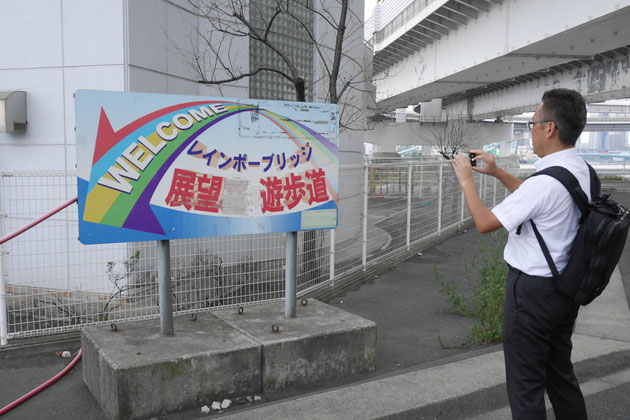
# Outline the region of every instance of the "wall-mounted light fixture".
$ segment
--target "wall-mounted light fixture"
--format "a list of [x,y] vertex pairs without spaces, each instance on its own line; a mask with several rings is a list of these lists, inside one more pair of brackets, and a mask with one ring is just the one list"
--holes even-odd
[[12,133],[26,130],[27,120],[26,91],[0,91],[0,132]]

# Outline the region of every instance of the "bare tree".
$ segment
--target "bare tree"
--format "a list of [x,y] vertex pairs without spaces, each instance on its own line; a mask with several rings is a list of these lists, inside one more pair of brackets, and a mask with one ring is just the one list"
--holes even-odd
[[[188,0],[190,4],[196,7],[204,23],[199,26],[194,26],[190,52],[175,47],[177,53],[192,68],[200,83],[215,86],[237,83],[243,79],[259,77],[263,74],[275,75],[291,86],[295,101],[305,101],[309,98],[340,105],[342,128],[355,128],[363,118],[364,110],[351,95],[363,93],[364,75],[362,61],[344,52],[359,48],[363,49],[362,20],[349,6],[349,0],[329,0],[324,7],[316,6],[314,0],[268,0],[264,2],[245,0]],[[300,59],[300,51],[296,51],[294,39],[296,33],[301,34],[315,60],[316,68],[314,74],[312,64],[305,66]],[[262,54],[241,55],[247,42]],[[264,99],[292,99],[288,97],[267,97]]]
[[479,138],[481,129],[479,123],[471,122],[466,115],[460,114],[450,113],[442,120],[427,122],[421,118],[417,130],[417,137],[422,145],[432,146],[437,152],[445,158],[449,159],[460,151],[466,149],[472,144],[476,143]]

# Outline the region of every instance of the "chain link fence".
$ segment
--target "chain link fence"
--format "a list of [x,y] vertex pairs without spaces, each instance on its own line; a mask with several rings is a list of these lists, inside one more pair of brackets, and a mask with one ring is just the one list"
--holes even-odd
[[[156,242],[144,242],[98,245],[82,245],[78,240],[78,207],[74,204],[35,227],[0,246],[0,273],[3,279],[7,323],[8,339],[78,330],[82,326],[159,316]],[[298,233],[298,265],[297,294],[301,296],[349,276],[358,275],[369,266],[386,263],[388,259],[467,221],[469,214],[450,162],[435,160],[406,162],[396,161],[340,166],[339,224],[336,230],[307,231]],[[285,235],[276,233],[177,240],[171,241],[173,312],[179,314],[284,300],[285,262]],[[0,172],[0,236],[13,232],[76,194],[76,174],[69,172]],[[475,174],[475,182],[484,202],[491,207],[506,196],[507,190],[491,178]],[[518,161],[506,158],[499,164],[516,174]]]

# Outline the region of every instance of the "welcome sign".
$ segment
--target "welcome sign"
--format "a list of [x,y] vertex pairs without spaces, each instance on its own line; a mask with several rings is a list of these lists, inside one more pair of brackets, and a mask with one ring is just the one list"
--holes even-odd
[[87,90],[80,90],[75,93],[79,219],[79,240],[86,244],[138,241],[336,228],[337,223],[338,177],[338,106],[329,104],[250,100]]

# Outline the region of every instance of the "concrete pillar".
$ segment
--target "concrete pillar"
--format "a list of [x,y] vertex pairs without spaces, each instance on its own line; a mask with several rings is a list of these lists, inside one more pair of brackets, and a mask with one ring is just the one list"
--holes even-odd
[[397,145],[389,143],[387,144],[374,144],[373,150],[373,154],[371,156],[372,159],[397,159],[401,157],[396,151]]
[[392,143],[383,144],[379,144],[375,143],[373,149],[374,153],[395,153],[397,145],[391,144]]
[[511,141],[504,141],[500,142],[500,150],[499,152],[500,156],[510,156],[511,154],[511,146],[513,142]]

